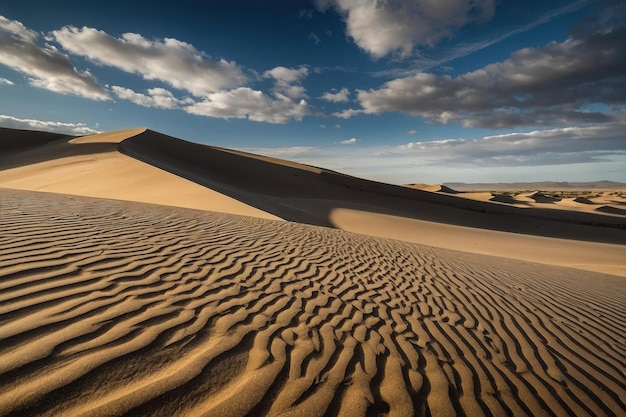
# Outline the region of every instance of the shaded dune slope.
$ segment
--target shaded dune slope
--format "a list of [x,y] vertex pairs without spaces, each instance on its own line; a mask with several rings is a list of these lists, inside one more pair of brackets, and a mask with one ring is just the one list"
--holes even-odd
[[626,243],[626,224],[623,218],[583,212],[564,213],[547,209],[521,209],[503,204],[477,201],[361,179],[319,168],[188,142],[148,130],[143,133],[122,141],[118,150],[128,155],[210,188],[283,219],[322,226],[335,226],[330,218],[333,210],[339,208],[358,210],[450,224],[511,232],[612,243]]
[[73,136],[62,134],[38,131],[24,130],[0,127],[0,144],[4,153],[24,151],[25,150],[43,146],[55,142],[66,142],[69,138],[73,138]]
[[626,282],[624,278],[457,252],[298,224],[143,204],[2,189],[0,231],[0,416],[42,415],[223,416],[301,415],[480,416],[617,416],[626,414],[626,327]]

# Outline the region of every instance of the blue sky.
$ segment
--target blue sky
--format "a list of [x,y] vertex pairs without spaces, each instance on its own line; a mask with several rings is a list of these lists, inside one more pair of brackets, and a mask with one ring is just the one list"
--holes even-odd
[[0,6],[0,126],[84,134],[143,126],[187,140],[245,150],[316,165],[367,178],[394,183],[463,181],[472,182],[626,180],[626,43],[626,7],[623,1],[373,0],[188,1],[139,3],[111,1],[90,3],[71,1],[3,2]]

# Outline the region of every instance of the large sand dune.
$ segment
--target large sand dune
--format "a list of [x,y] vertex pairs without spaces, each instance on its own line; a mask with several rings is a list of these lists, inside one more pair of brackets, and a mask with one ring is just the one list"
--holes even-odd
[[260,415],[345,416],[556,415],[622,415],[625,411],[626,281],[618,277],[463,253],[304,225],[134,203],[19,191],[3,191],[0,244],[0,415],[156,415],[255,416]]
[[[626,276],[625,246],[626,242],[626,216],[537,208],[525,210],[505,204],[498,204],[369,181],[311,166],[188,142],[145,129],[131,129],[77,138],[54,137],[52,143],[48,134],[34,131],[26,149],[8,146],[0,157],[0,187],[61,193],[163,204],[273,219],[280,219],[337,228],[354,232],[482,254],[487,254]],[[9,136],[9,144],[16,142],[12,136],[24,139],[22,130],[11,136],[11,130],[5,130],[4,136],[0,135],[0,147]]]
[[568,210],[568,204],[605,204],[598,200],[566,202],[556,209],[541,209],[538,203],[476,201],[456,196],[367,181],[320,168],[187,142],[141,128],[77,138],[0,129],[0,416],[179,416],[457,416],[625,416],[626,412],[626,221],[619,212]]

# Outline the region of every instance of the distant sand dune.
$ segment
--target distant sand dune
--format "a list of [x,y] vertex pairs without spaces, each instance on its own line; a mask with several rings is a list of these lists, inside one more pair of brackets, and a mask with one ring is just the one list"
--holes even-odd
[[125,415],[142,416],[322,416],[327,415],[466,416],[618,416],[626,414],[626,280],[618,277],[428,247],[299,224],[153,205],[0,189],[0,416],[85,416]]

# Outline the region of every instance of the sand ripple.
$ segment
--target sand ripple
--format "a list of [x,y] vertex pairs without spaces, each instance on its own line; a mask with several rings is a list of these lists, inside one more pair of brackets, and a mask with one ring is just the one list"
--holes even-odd
[[626,280],[618,277],[449,251],[311,226],[141,204],[0,189],[0,415],[119,415],[280,416],[547,415],[624,415],[626,411]]

